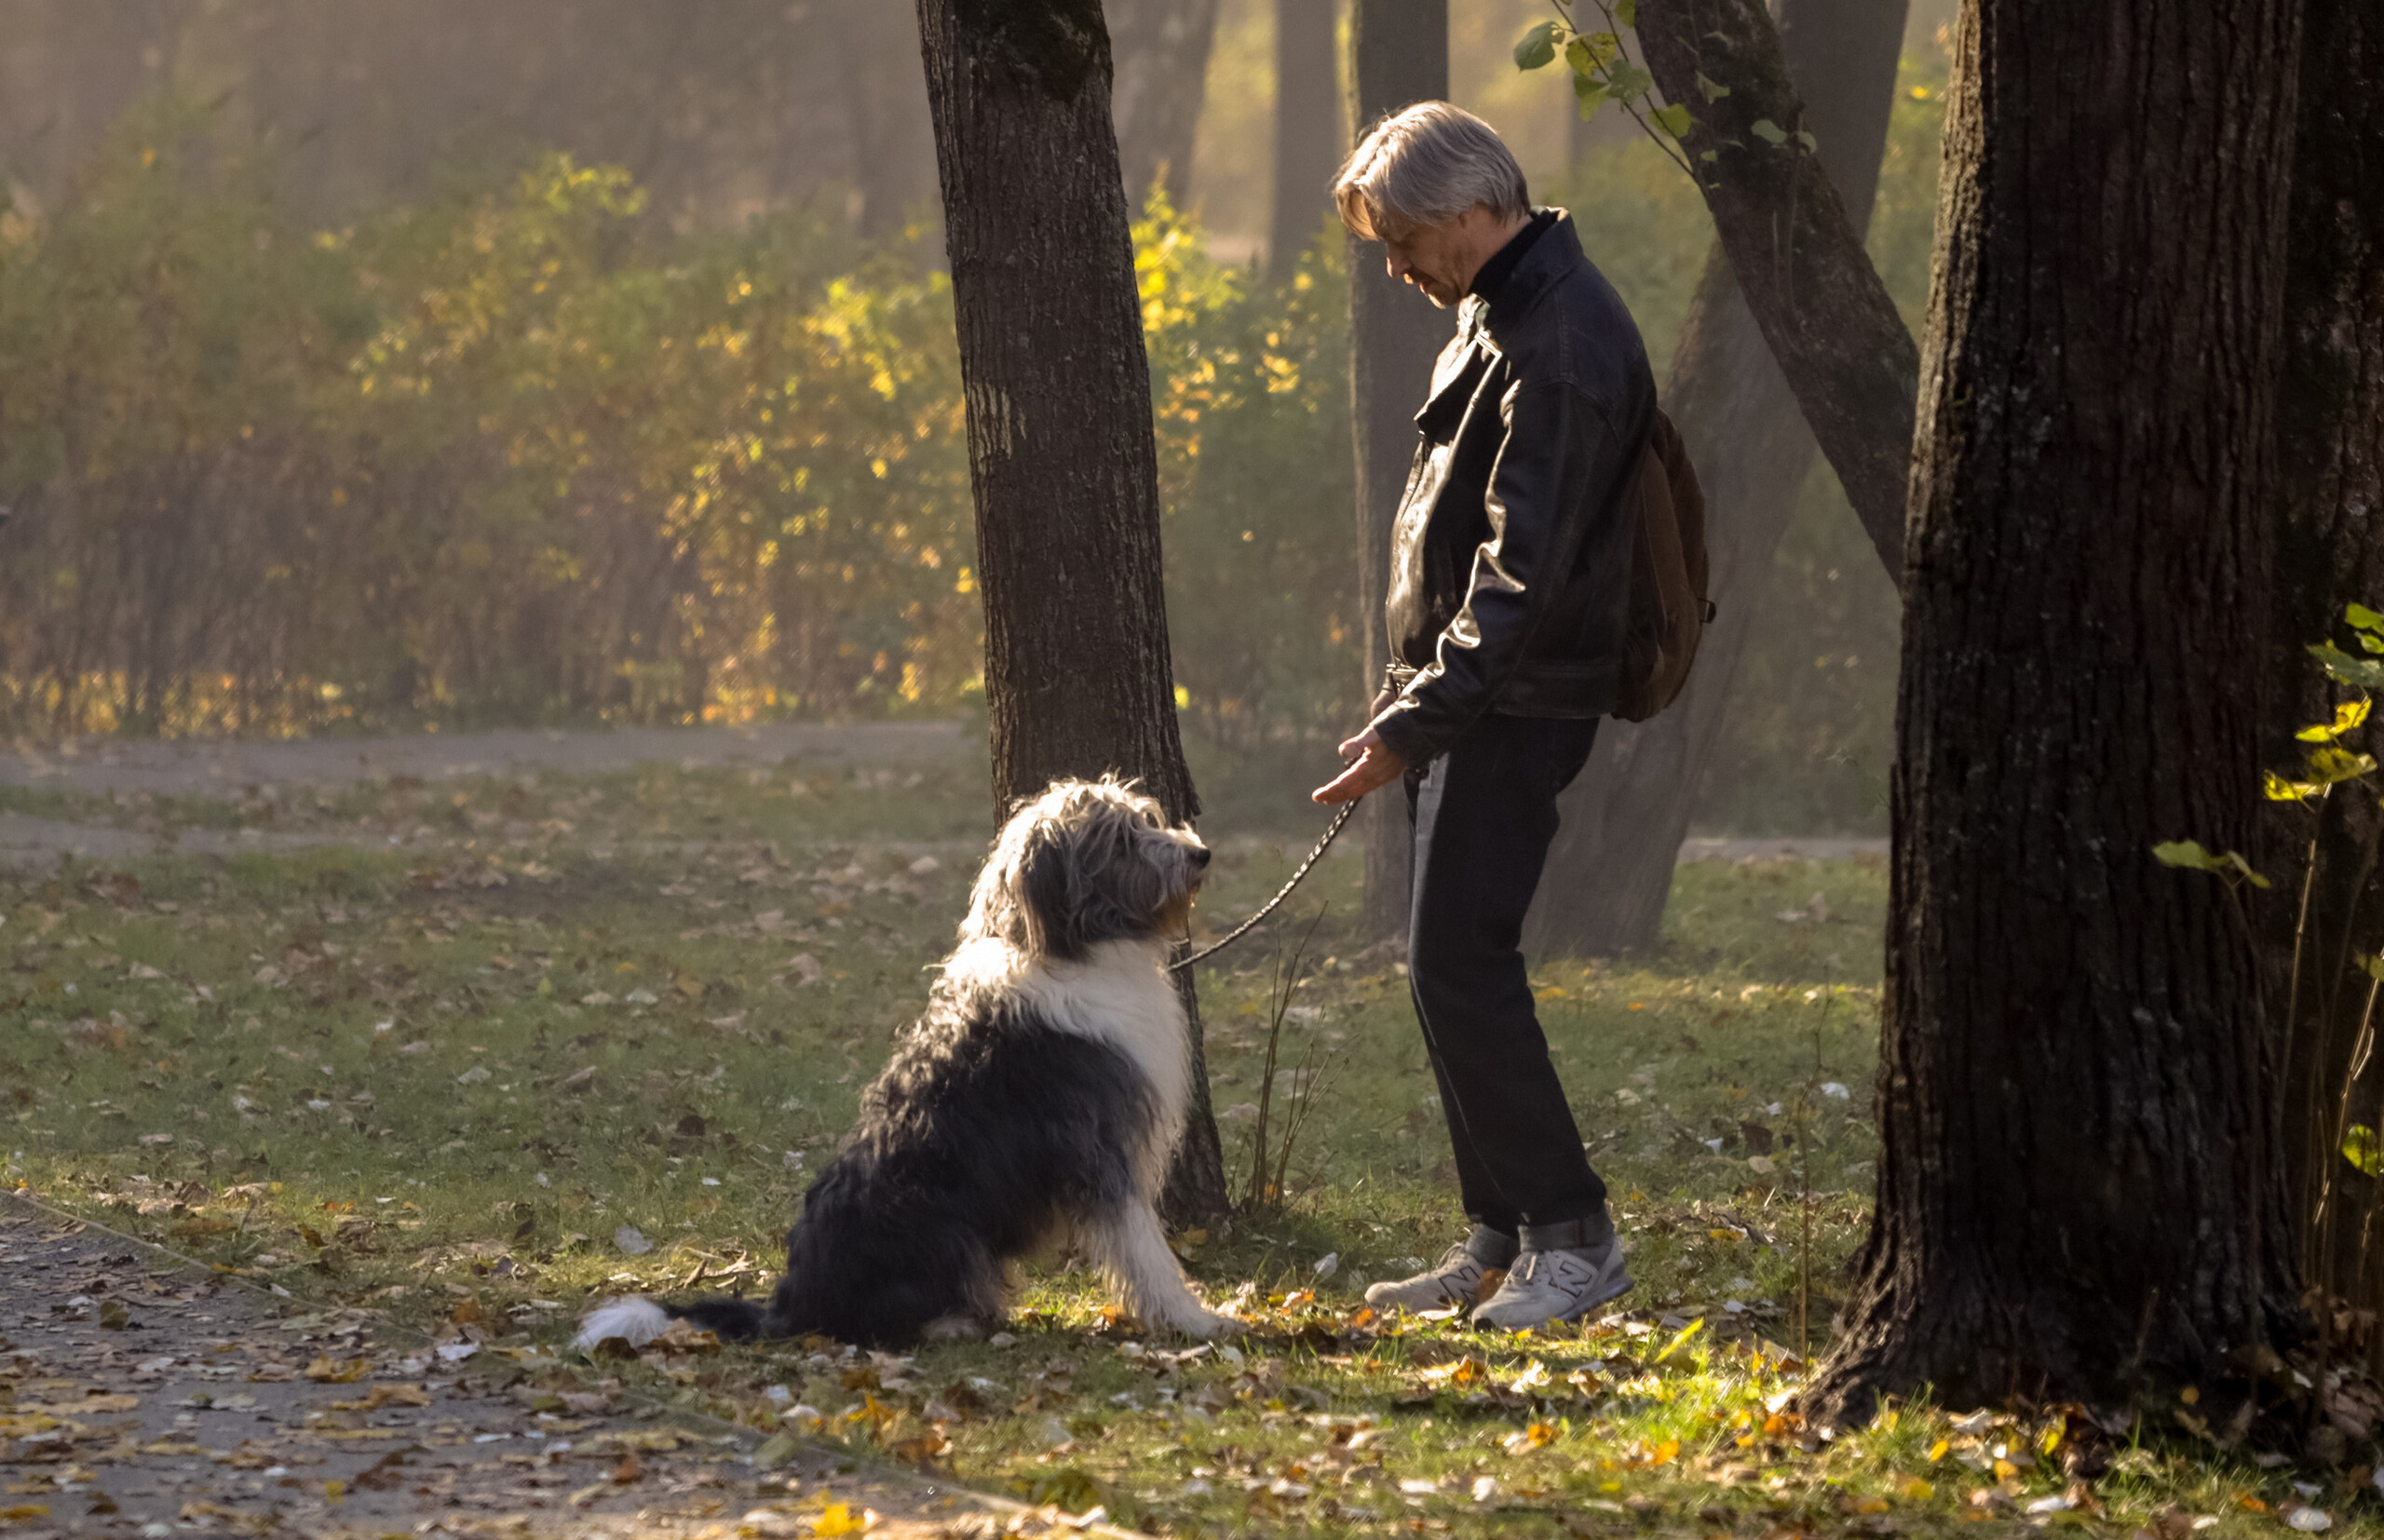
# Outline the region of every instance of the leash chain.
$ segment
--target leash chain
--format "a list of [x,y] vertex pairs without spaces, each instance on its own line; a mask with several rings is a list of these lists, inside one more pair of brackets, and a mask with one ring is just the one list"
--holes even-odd
[[1214,943],[1170,966],[1171,972],[1185,970],[1225,949],[1265,920],[1285,901],[1321,858],[1363,800],[1354,799],[1343,805],[1328,826],[1319,842],[1283,886],[1253,914]]

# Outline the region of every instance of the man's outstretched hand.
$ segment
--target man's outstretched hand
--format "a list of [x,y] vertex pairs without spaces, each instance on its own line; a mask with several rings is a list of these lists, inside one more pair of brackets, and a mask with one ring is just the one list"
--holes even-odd
[[1339,777],[1312,792],[1312,801],[1330,806],[1353,801],[1398,778],[1406,768],[1403,759],[1386,746],[1371,727],[1358,736],[1342,743],[1337,750],[1347,767]]

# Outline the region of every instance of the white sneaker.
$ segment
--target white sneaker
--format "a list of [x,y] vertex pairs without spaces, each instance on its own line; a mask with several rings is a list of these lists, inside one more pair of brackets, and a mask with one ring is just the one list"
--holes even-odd
[[1594,1250],[1536,1250],[1521,1253],[1494,1295],[1472,1314],[1474,1325],[1514,1331],[1573,1320],[1633,1287],[1625,1267],[1622,1249],[1618,1239]]
[[1474,1304],[1487,1268],[1469,1249],[1466,1242],[1453,1244],[1435,1266],[1405,1279],[1371,1284],[1364,1292],[1365,1303],[1379,1308],[1402,1307],[1417,1311]]

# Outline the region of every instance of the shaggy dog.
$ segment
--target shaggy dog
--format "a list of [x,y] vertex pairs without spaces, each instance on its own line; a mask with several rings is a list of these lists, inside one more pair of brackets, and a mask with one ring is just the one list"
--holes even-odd
[[1190,1080],[1185,1018],[1166,965],[1170,935],[1180,934],[1210,853],[1188,829],[1169,829],[1156,802],[1114,780],[1060,782],[1017,810],[998,837],[924,1017],[902,1036],[887,1067],[862,1095],[859,1121],[810,1188],[788,1240],[787,1271],[766,1305],[724,1297],[664,1303],[635,1296],[603,1303],[584,1318],[576,1340],[584,1348],[616,1336],[641,1346],[680,1317],[728,1339],[817,1334],[849,1343],[892,1346],[927,1335],[971,1335],[1005,1315],[1014,1260],[1070,1241],[1104,1272],[1117,1304],[1149,1327],[1209,1336],[1229,1323],[1199,1304],[1184,1279],[1154,1207],[1184,1120]]

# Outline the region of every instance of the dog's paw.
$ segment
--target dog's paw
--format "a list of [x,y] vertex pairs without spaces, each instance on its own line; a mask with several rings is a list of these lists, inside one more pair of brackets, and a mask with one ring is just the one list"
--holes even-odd
[[939,1317],[927,1323],[921,1330],[923,1337],[932,1340],[956,1341],[982,1339],[986,1333],[984,1324],[975,1317],[957,1313]]
[[1181,1335],[1196,1338],[1208,1339],[1228,1335],[1242,1330],[1242,1323],[1231,1317],[1206,1311],[1201,1311],[1171,1323],[1172,1329]]
[[632,1296],[604,1301],[582,1317],[573,1345],[586,1351],[611,1338],[622,1338],[632,1347],[641,1347],[666,1332],[674,1319],[661,1305],[643,1297]]

